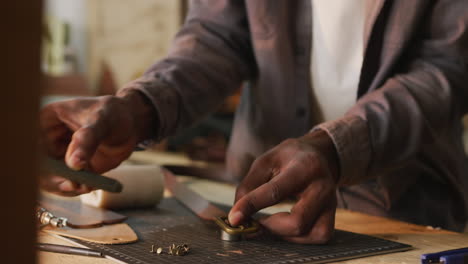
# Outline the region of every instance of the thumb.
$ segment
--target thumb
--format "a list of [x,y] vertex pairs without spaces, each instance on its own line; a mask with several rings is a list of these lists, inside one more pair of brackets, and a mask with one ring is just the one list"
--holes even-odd
[[70,143],[67,149],[65,157],[65,161],[67,165],[72,169],[76,170],[80,170],[86,168],[89,164],[91,159],[94,155],[99,145],[102,141],[105,135],[105,131],[102,125],[93,124],[81,128],[74,132]]

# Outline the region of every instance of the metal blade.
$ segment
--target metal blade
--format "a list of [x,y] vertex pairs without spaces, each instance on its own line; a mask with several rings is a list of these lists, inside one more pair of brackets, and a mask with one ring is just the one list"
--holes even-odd
[[79,171],[75,171],[69,168],[63,161],[50,158],[46,156],[45,161],[45,170],[49,173],[54,174],[78,183],[83,184],[96,189],[100,189],[111,192],[117,193],[121,192],[123,188],[122,184],[118,181],[114,179],[107,177],[88,171],[83,170]]
[[164,165],[163,167],[167,169],[171,172],[176,175],[184,175],[201,178],[203,179],[207,179],[215,181],[231,183],[238,183],[230,177],[229,178],[224,166],[214,165],[207,167],[201,167],[189,165]]
[[190,189],[185,185],[177,181],[176,176],[167,170],[162,170],[164,171],[165,183],[167,189],[171,192],[174,197],[187,207],[193,212],[201,218],[207,220],[214,220],[218,217],[227,215],[227,213],[212,204],[204,198],[195,192]]

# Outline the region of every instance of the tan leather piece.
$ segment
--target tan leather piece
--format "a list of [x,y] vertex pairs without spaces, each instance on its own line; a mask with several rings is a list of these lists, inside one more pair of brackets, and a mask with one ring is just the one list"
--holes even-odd
[[80,239],[86,241],[102,244],[125,244],[135,242],[139,239],[136,234],[131,228],[131,227],[124,223],[118,223],[120,224],[106,225],[101,227],[84,229],[61,228],[57,228],[49,226],[43,228],[42,231],[48,233],[62,236],[72,238]]

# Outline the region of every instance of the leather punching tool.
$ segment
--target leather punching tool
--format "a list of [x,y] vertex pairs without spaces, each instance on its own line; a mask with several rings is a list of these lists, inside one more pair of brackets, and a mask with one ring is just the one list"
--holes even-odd
[[196,214],[201,218],[205,220],[212,220],[220,227],[221,233],[221,239],[227,241],[239,241],[247,234],[252,234],[258,232],[260,226],[258,222],[252,219],[236,227],[231,226],[227,218],[227,213],[215,206],[182,183],[178,182],[176,176],[167,170],[164,170],[164,175],[166,188],[172,193],[174,197]]

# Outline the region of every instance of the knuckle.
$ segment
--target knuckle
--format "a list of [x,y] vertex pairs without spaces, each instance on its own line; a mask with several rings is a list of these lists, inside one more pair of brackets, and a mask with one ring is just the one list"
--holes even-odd
[[252,167],[254,169],[264,169],[268,166],[269,162],[269,156],[267,155],[261,155],[253,162]]
[[[330,187],[328,183],[322,180],[317,180],[313,182],[313,186],[311,189],[318,193],[321,193],[325,195],[329,195],[329,191]],[[325,197],[323,198],[327,198],[329,197]]]
[[259,210],[256,205],[255,202],[255,197],[253,195],[249,194],[248,194],[244,197],[246,197],[246,201],[245,202],[246,208],[249,213],[253,213],[258,211]]
[[240,185],[237,189],[235,194],[236,200],[238,200],[246,195],[248,192],[246,187],[242,185]]
[[333,235],[333,230],[330,228],[323,226],[319,227],[317,227],[314,231],[311,238],[313,243],[318,244],[324,244],[330,241]]
[[282,148],[283,147],[289,149],[297,149],[299,146],[299,140],[294,138],[290,138],[285,140],[281,143]]
[[89,105],[90,99],[85,99],[77,98],[79,99],[74,99],[57,103],[55,106],[57,110],[66,115],[68,113],[78,113],[82,112],[84,108],[85,108]]
[[99,125],[106,122],[107,119],[109,115],[107,109],[103,108],[99,108],[91,118],[89,123],[92,125]]
[[270,185],[271,191],[271,197],[272,203],[276,203],[280,201],[282,198],[282,194],[281,189],[277,181],[269,181],[268,184]]
[[73,134],[72,139],[74,141],[80,142],[84,141],[86,136],[83,130],[87,128],[83,128],[82,130],[77,131]]
[[101,103],[105,105],[112,104],[116,103],[117,99],[115,96],[107,95],[103,96],[101,96],[99,100],[101,101]]
[[271,173],[272,177],[274,177],[280,174],[281,173],[281,169],[277,167],[273,167],[272,169],[271,167]]
[[58,102],[50,105],[50,111],[60,118],[67,118],[69,112],[70,112],[67,106],[73,103],[65,102]]
[[258,168],[261,168],[263,163],[264,163],[262,159],[262,157],[258,157],[258,158],[254,160],[252,164],[250,169],[251,171]]
[[75,141],[82,143],[83,142],[87,141],[93,134],[93,130],[92,126],[86,126],[84,127],[83,127],[79,130],[74,133],[73,132],[72,140]]
[[294,138],[289,138],[283,141],[283,143],[287,145],[296,145],[298,144],[298,140]]

